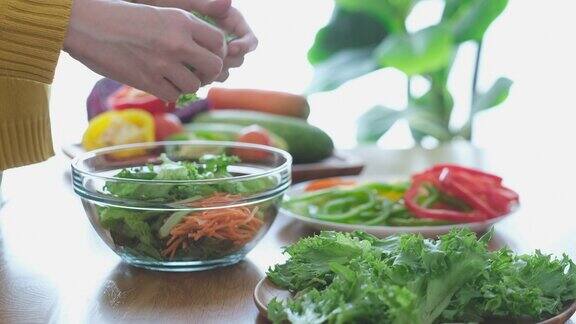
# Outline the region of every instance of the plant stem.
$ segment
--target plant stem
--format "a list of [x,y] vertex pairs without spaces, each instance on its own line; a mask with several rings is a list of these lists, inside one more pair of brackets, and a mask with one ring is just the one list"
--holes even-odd
[[479,75],[480,63],[482,48],[482,40],[480,40],[477,45],[474,67],[472,84],[471,95],[471,101],[470,110],[467,127],[468,127],[467,131],[465,136],[466,140],[471,141],[472,139],[473,127],[473,121],[475,113],[473,108],[476,101],[477,96],[478,92],[478,81]]
[[412,98],[411,89],[411,77],[409,76],[407,76],[407,105],[410,105],[410,102]]
[[[407,93],[406,91],[407,97],[407,102],[406,106],[408,109],[411,105],[411,102],[413,98],[411,90],[411,86],[412,80],[410,76],[407,76]],[[421,146],[421,143],[419,139],[418,132],[410,126],[410,132],[414,141],[417,146]]]

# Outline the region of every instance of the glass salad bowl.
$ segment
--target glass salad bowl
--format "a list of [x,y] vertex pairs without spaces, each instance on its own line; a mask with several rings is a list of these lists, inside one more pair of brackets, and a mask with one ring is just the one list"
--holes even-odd
[[243,259],[265,234],[275,219],[284,193],[291,184],[291,156],[282,150],[260,145],[226,142],[199,141],[145,143],[116,146],[89,152],[72,161],[72,173],[74,190],[80,197],[89,219],[99,236],[126,262],[135,266],[161,271],[195,271],[233,264]]

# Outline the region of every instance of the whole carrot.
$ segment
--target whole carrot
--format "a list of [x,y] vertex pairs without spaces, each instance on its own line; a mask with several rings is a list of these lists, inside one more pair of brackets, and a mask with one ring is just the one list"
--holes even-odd
[[207,99],[210,103],[213,109],[227,109],[250,110],[279,115],[288,116],[306,119],[309,114],[309,106],[306,98],[300,95],[282,92],[256,89],[230,89],[213,87],[208,91]]

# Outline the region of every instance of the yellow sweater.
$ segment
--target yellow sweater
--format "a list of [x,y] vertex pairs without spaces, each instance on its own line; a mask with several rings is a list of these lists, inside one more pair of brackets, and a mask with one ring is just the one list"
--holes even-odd
[[49,85],[53,79],[54,71],[67,29],[72,0],[0,0],[0,171],[10,168],[42,161],[53,155],[48,106]]

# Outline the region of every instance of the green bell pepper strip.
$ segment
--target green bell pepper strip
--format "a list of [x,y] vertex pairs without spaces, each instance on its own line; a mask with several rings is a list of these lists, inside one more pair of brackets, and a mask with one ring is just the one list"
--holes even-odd
[[315,218],[328,221],[332,221],[341,222],[351,218],[355,217],[363,211],[369,210],[375,207],[376,201],[371,201],[366,203],[359,205],[353,208],[346,212],[338,214],[317,214],[313,216]]
[[432,226],[445,225],[454,224],[451,222],[432,219],[420,218],[394,218],[392,217],[388,219],[388,223],[393,226]]

